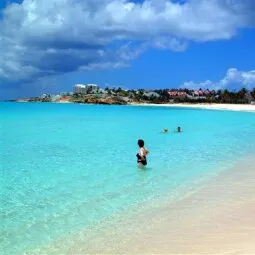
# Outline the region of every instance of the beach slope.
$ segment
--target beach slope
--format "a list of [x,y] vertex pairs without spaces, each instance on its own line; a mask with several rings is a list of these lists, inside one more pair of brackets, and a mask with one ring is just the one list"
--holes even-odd
[[70,251],[85,254],[90,253],[145,254],[229,254],[255,254],[255,178],[254,157],[248,157],[241,161],[232,169],[221,174],[201,187],[201,189],[182,200],[160,206],[153,207],[142,214],[129,216],[124,217],[120,219],[111,221],[99,227],[96,232],[88,234],[86,241],[82,243],[78,242],[74,245]]

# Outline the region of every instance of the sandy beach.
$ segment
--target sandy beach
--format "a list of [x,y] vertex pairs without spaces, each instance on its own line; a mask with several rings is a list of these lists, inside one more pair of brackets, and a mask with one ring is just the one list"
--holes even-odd
[[196,192],[179,201],[173,203],[169,203],[151,208],[141,214],[136,213],[106,222],[95,229],[81,234],[82,240],[76,237],[72,248],[67,251],[76,254],[168,254],[255,254],[255,177],[254,158],[251,156],[239,162],[234,168],[222,173],[209,182],[204,185]]
[[133,104],[131,105],[140,106],[156,106],[163,107],[161,106],[168,107],[184,107],[202,109],[223,110],[242,111],[255,112],[255,105],[247,104],[191,104],[187,103],[173,104],[149,104],[143,103],[145,104]]

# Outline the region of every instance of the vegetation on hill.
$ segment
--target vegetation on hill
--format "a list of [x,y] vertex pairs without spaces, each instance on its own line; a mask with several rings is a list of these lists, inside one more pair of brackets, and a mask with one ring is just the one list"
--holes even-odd
[[241,104],[246,104],[255,101],[255,88],[251,91],[246,90],[248,89],[243,88],[238,91],[219,90],[217,91],[211,90],[213,91],[199,89],[199,90],[178,89],[178,90],[170,89],[172,90],[166,89],[149,90],[141,89],[135,90],[133,89],[129,90],[125,90],[121,88],[106,88],[103,90],[97,91],[96,93],[86,94],[79,93],[73,94],[68,93],[68,95],[60,96],[55,101],[49,94],[45,97],[35,97],[27,99],[26,101],[31,102],[69,102],[80,103],[103,104],[121,104],[136,103],[152,103],[156,104],[171,103],[218,103]]

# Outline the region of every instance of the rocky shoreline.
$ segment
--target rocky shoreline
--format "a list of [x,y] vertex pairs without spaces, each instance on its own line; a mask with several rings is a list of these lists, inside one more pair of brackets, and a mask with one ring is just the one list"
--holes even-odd
[[12,100],[11,102],[33,103],[33,102],[42,103],[68,103],[87,104],[93,104],[112,105],[126,105],[129,103],[125,101],[120,99],[114,98],[97,98],[89,97],[82,99],[74,99],[67,97],[69,98],[62,98],[59,100],[52,102],[52,101],[37,99],[39,98],[33,99],[24,99]]
[[128,103],[124,101],[119,99],[113,98],[94,98],[90,97],[92,98],[86,98],[83,100],[73,100],[73,103],[79,103],[94,104],[111,105],[125,105]]

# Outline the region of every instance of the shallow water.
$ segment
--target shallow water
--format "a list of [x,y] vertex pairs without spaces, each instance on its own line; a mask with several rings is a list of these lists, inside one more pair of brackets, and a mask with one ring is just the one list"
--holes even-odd
[[[0,231],[0,249],[6,254],[17,254],[46,245],[70,233],[96,223],[100,220],[154,198],[160,198],[166,193],[174,195],[179,186],[204,176],[209,177],[230,166],[239,158],[249,153],[255,152],[255,113],[160,107],[108,106],[64,104],[10,103],[0,103],[0,126],[1,132],[0,153],[1,183],[0,193],[1,197],[0,216],[2,224]],[[136,167],[137,140],[140,138],[144,139],[150,153],[148,157],[148,167],[142,171]],[[185,131],[180,134],[171,132],[179,125]],[[159,131],[166,127],[170,130],[170,134],[163,134]]]

